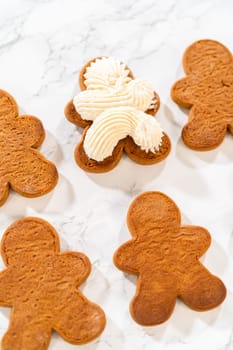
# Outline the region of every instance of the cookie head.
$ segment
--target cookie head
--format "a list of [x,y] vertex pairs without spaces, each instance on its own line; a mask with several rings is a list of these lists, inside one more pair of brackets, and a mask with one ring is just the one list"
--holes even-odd
[[152,192],[146,192],[136,197],[130,206],[128,211],[127,220],[128,226],[132,236],[136,236],[151,231],[149,232],[159,233],[164,230],[175,229],[179,227],[181,220],[180,212],[178,208],[174,202],[170,198],[164,194],[159,192]]
[[54,254],[59,251],[59,241],[56,232],[52,226],[45,221],[41,219],[37,218],[32,218],[28,217],[28,218],[21,219],[14,222],[6,231],[3,236],[1,244],[1,251],[2,257],[6,265],[17,263],[21,258],[26,255],[31,256],[43,258],[43,256]]
[[225,46],[218,42],[213,40],[199,40],[194,43],[187,48],[184,54],[183,59],[183,66],[186,74],[191,74],[196,73],[204,75],[213,73],[215,69],[220,70],[224,70],[227,65],[232,64],[232,54]]
[[117,60],[117,61],[110,57],[98,57],[89,61],[83,68],[80,73],[79,81],[81,89],[98,90],[104,90],[107,88],[111,87],[115,88],[116,84],[129,82],[133,76],[132,72],[126,67],[124,63]]

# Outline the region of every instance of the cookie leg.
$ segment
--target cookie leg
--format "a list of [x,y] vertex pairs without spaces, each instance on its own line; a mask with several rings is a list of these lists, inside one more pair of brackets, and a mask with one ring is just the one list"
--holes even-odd
[[157,325],[162,323],[166,321],[170,316],[174,308],[176,302],[176,298],[177,294],[173,284],[165,278],[161,278],[161,282],[158,280],[152,283],[150,277],[149,277],[146,283],[139,279],[137,290],[136,294],[131,303],[130,307],[130,311],[133,318],[136,322],[142,325],[147,326]]
[[154,153],[152,152],[146,152],[142,150],[139,146],[135,144],[134,140],[130,137],[127,137],[125,144],[124,149],[129,158],[130,158],[134,161],[139,164],[146,165],[151,165],[159,162],[163,160],[169,155],[171,148],[171,143],[169,138],[165,133],[162,139],[162,143],[158,151]]
[[58,304],[54,311],[55,315],[54,324],[54,328],[60,335],[64,340],[73,344],[83,344],[88,342],[94,339],[100,335],[104,328],[106,322],[104,313],[100,307],[86,299],[79,291],[74,292],[72,291],[69,293],[66,291],[63,296],[64,297],[60,296]]
[[113,154],[102,161],[99,162],[89,158],[86,153],[83,145],[86,133],[88,129],[87,127],[83,134],[81,141],[77,146],[75,150],[75,159],[77,164],[84,170],[88,172],[95,173],[100,173],[109,171],[113,169],[119,162],[122,156],[123,150],[123,142],[119,141],[117,145],[113,151]]
[[200,106],[196,107],[195,106],[191,109],[189,117],[189,121],[184,127],[182,131],[182,137],[185,144],[189,147],[193,149],[202,151],[209,150],[216,148],[223,140],[227,130],[227,125],[222,120],[221,115],[217,114],[216,115],[216,111],[210,109],[206,109]]
[[12,189],[21,194],[27,197],[36,197],[47,193],[54,188],[57,182],[58,178],[58,174],[55,166],[51,162],[47,160],[36,150],[31,149],[20,152],[11,167],[11,177],[9,180]]
[[226,289],[222,281],[218,278],[210,273],[202,264],[197,262],[192,271],[188,272],[186,277],[182,281],[182,289],[180,295],[185,304],[194,310],[199,311],[205,311],[213,308],[217,306],[222,303],[225,298],[226,294]]
[[30,322],[22,317],[21,315],[16,316],[14,313],[11,317],[11,322],[7,332],[4,336],[2,340],[1,347],[2,350],[47,350],[48,348],[51,336],[51,329],[46,325],[44,325],[38,317],[38,322]]

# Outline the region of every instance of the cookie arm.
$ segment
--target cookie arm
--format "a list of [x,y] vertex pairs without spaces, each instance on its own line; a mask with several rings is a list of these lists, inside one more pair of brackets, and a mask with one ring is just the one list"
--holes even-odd
[[16,283],[17,279],[14,278],[14,272],[12,271],[8,268],[9,269],[3,270],[0,274],[0,306],[4,306],[8,307],[13,305],[14,297],[16,293],[16,289],[17,287]]
[[186,77],[184,78],[179,80],[172,86],[171,91],[171,96],[174,102],[183,107],[184,107],[188,108],[192,106],[195,100],[195,97],[198,98],[197,79],[190,77]]
[[42,143],[45,137],[45,132],[42,124],[41,121],[37,118],[33,116],[29,115],[24,115],[17,117],[15,121],[16,127],[13,132],[15,133],[15,139],[19,138],[24,146],[29,147],[39,147]]
[[90,273],[91,269],[91,264],[87,256],[82,253],[76,252],[64,252],[66,253],[59,254],[56,260],[55,265],[55,270],[59,275],[58,281],[60,285],[65,284],[63,285],[72,284],[75,288],[84,282]]
[[182,248],[183,249],[190,254],[195,256],[199,258],[204,254],[210,245],[211,241],[211,237],[209,233],[205,228],[198,226],[193,226],[189,225],[191,226],[182,226],[180,229],[180,235],[181,233],[180,241]]
[[7,120],[14,119],[18,114],[18,107],[16,102],[12,96],[8,93],[5,91],[0,89],[0,121],[3,120],[5,120],[7,117]]
[[82,127],[84,128],[90,125],[91,123],[91,121],[89,121],[82,119],[81,115],[77,112],[74,105],[73,100],[69,101],[65,108],[64,113],[66,118],[71,122],[80,127]]
[[115,253],[113,259],[114,263],[116,267],[125,272],[137,274],[139,271],[139,263],[137,257],[140,253],[138,248],[136,244],[136,240],[134,239],[125,243],[118,248]]

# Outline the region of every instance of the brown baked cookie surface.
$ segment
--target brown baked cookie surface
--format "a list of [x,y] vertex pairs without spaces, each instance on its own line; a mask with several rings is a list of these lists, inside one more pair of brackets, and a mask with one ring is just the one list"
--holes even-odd
[[181,226],[181,214],[175,203],[163,193],[157,192],[146,192],[136,197],[129,208],[127,218],[128,227],[133,238],[118,248],[114,255],[114,263],[121,270],[138,275],[136,293],[130,305],[130,311],[133,318],[137,323],[148,326],[161,324],[171,316],[177,297],[181,298],[186,305],[197,311],[204,311],[212,309],[222,303],[226,295],[226,288],[220,279],[209,272],[199,260],[209,247],[211,242],[210,233],[205,229],[198,226]]
[[45,132],[42,123],[36,117],[29,115],[25,115],[19,116],[17,104],[11,95],[0,89],[0,206],[4,203],[8,196],[10,188],[22,195],[28,197],[36,197],[47,193],[53,189],[57,183],[58,175],[55,165],[46,159],[36,148],[41,145],[45,137]]
[[[141,147],[136,144],[132,138],[128,136],[120,140],[113,151],[112,155],[106,158],[102,161],[97,161],[88,157],[83,146],[86,134],[92,123],[92,121],[83,119],[81,115],[76,110],[72,99],[66,106],[64,112],[67,119],[71,122],[80,127],[85,128],[80,142],[77,146],[74,153],[77,164],[84,170],[88,172],[99,173],[110,171],[118,164],[124,152],[134,161],[143,165],[149,165],[157,163],[165,159],[169,155],[171,148],[171,143],[167,134],[163,133],[160,149],[156,152],[147,152],[141,149]],[[83,91],[87,89],[85,82],[85,76],[86,70],[91,64],[91,63],[102,57],[97,57],[87,62],[80,71],[79,80],[80,89]],[[144,112],[154,117],[160,106],[160,99],[157,93],[154,91],[154,99],[155,103],[153,107]],[[135,79],[130,69],[126,67],[129,71],[128,78]]]
[[0,305],[12,307],[9,327],[2,340],[2,350],[47,350],[53,329],[65,340],[73,344],[82,344],[90,341],[100,335],[105,326],[105,315],[101,308],[87,299],[77,288],[81,284],[87,279],[91,269],[90,261],[84,254],[77,252],[66,252],[60,253],[59,238],[54,228],[44,220],[32,217],[28,217],[14,222],[5,232],[1,244],[1,254],[7,268],[0,273]]
[[230,51],[223,45],[217,41],[209,40],[199,40],[187,48],[183,57],[183,66],[187,77],[177,81],[173,86],[171,90],[171,96],[176,103],[183,107],[190,108],[189,120],[182,130],[182,136],[183,140],[187,146],[193,149],[202,151],[214,149],[222,142],[227,130],[233,135],[233,57]]

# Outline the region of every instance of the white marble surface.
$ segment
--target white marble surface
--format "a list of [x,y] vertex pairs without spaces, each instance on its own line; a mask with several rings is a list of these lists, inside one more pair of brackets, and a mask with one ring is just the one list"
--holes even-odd
[[[180,131],[186,120],[186,115],[171,101],[169,93],[172,83],[182,75],[181,56],[187,45],[200,38],[213,38],[221,41],[233,51],[233,2],[228,0],[71,0],[0,0],[0,86],[13,94],[23,111],[40,117],[47,131],[47,136],[42,149],[49,158],[55,162],[60,173],[60,181],[55,191],[39,199],[25,199],[12,192],[7,202],[0,210],[0,233],[16,218],[28,215],[35,215],[49,220],[57,229],[60,234],[63,250],[81,250],[89,256],[93,264],[92,273],[82,289],[88,297],[102,306],[107,314],[107,326],[101,337],[88,345],[77,347],[84,350],[148,350],[155,349],[190,350],[197,349],[228,350],[233,349],[233,166],[233,138],[228,136],[218,150],[202,153],[191,151],[180,141]],[[206,226],[210,231],[214,240],[204,259],[206,266],[214,273],[221,277],[228,289],[227,299],[222,306],[215,310],[203,313],[192,312],[179,301],[170,320],[161,326],[145,328],[135,324],[129,316],[128,305],[135,291],[135,278],[124,274],[116,269],[112,263],[112,255],[116,248],[130,237],[125,222],[128,205],[136,195],[146,190],[160,190],[171,196],[182,210],[183,222]],[[98,55],[111,55],[125,61],[137,76],[149,80],[161,96],[162,105],[157,117],[171,137],[173,145],[171,154],[164,163],[147,167],[137,165],[125,157],[116,169],[107,174],[95,175],[87,174],[77,167],[73,158],[73,150],[81,135],[79,130],[65,120],[62,110],[75,91],[78,71],[85,61]],[[64,342],[59,336],[53,335],[50,350],[69,350],[77,348]],[[0,309],[0,337],[5,331],[8,323],[9,309]]]

